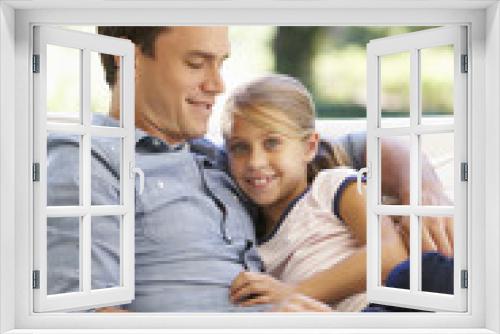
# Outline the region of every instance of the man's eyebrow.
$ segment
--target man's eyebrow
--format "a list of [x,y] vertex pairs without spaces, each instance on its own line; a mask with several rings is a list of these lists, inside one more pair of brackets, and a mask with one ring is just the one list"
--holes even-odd
[[[199,57],[207,59],[215,59],[219,57],[216,54],[204,51],[198,50],[192,50],[194,51],[189,51],[187,54],[188,57]],[[229,54],[224,54],[226,55],[222,56],[222,60],[227,60],[225,59],[229,58]]]

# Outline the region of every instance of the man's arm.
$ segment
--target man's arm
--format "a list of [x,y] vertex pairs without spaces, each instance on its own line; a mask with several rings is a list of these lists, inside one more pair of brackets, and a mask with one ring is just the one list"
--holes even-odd
[[[409,143],[397,138],[383,138],[381,143],[382,179],[382,194],[396,198],[401,204],[409,204],[410,198],[409,165],[410,157]],[[445,255],[453,256],[453,220],[448,217],[426,217],[423,221],[425,250],[436,250]],[[444,193],[442,184],[428,158],[424,155],[422,159],[422,205],[451,205],[450,201]],[[356,132],[336,138],[332,143],[333,146],[341,147],[348,157],[347,161],[356,169],[366,167],[366,132]],[[403,231],[409,231],[409,222],[406,218],[402,222]]]

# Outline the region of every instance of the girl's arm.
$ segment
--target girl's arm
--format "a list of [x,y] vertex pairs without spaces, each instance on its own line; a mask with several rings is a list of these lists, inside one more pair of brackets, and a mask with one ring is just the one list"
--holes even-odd
[[[295,293],[303,294],[323,302],[332,303],[343,299],[353,294],[366,291],[366,202],[364,192],[361,196],[357,191],[355,182],[345,188],[340,201],[340,214],[344,221],[349,227],[359,245],[359,249],[348,257],[328,269],[317,273],[294,286],[281,282],[268,275],[256,273],[242,272],[234,281],[230,290],[230,297],[232,301],[244,306],[265,303],[277,303]],[[383,281],[394,266],[407,258],[407,250],[394,226],[393,222],[388,218],[382,222],[382,275]]]
[[[340,200],[340,215],[349,228],[360,248],[348,257],[328,269],[318,273],[303,281],[296,286],[296,291],[322,301],[330,303],[341,300],[353,294],[366,291],[366,199],[365,192],[359,195],[355,183],[351,183],[345,189]],[[382,222],[382,280],[384,281],[387,275],[394,266],[407,258],[407,250],[391,219],[386,216]]]

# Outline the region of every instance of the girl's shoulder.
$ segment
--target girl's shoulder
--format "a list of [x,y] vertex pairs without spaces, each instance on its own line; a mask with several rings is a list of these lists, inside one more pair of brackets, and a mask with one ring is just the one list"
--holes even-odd
[[329,186],[333,183],[334,184],[343,181],[346,177],[357,176],[357,171],[349,167],[338,167],[331,169],[325,169],[319,172],[315,178],[312,183],[312,187],[317,186],[321,187],[326,185]]
[[320,206],[330,209],[332,201],[341,188],[345,185],[356,180],[357,171],[351,168],[342,167],[331,169],[325,169],[318,173],[311,185],[311,195]]

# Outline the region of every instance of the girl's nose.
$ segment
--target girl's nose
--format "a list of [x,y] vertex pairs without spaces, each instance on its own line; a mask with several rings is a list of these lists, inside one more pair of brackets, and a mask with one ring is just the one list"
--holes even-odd
[[249,162],[250,167],[255,168],[261,168],[267,166],[267,157],[266,153],[259,149],[253,149],[250,157]]

